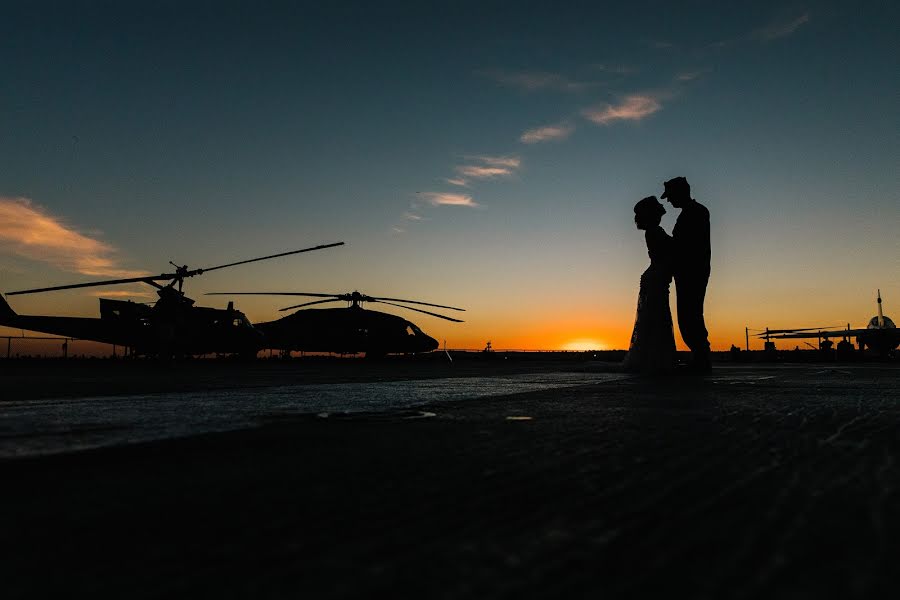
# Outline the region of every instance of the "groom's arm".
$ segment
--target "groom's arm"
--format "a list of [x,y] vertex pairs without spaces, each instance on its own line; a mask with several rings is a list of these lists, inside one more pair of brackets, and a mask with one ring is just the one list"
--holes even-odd
[[694,272],[708,270],[710,259],[710,228],[709,211],[703,206],[699,204],[688,212],[681,215],[674,233],[676,248],[677,260],[680,265],[679,272]]

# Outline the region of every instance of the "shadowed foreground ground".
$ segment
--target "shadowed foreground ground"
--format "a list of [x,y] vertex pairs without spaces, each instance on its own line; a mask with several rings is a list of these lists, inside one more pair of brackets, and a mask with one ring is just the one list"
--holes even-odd
[[896,596],[900,588],[895,559],[900,549],[900,369],[892,366],[718,367],[713,378],[630,381],[429,407],[436,417],[297,418],[257,430],[43,458],[0,461],[3,597],[34,597],[50,591],[118,597],[371,597],[378,593],[410,597],[620,597],[681,592],[695,598],[796,598]]

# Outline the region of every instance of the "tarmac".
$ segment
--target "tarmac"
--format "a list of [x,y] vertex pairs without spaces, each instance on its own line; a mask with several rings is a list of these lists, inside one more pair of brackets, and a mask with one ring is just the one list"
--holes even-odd
[[3,534],[0,574],[4,598],[27,598],[64,593],[71,596],[153,598],[174,596],[364,598],[380,595],[425,598],[625,598],[679,595],[694,598],[862,598],[898,596],[900,581],[894,562],[900,548],[900,365],[878,364],[717,365],[710,377],[633,378],[581,387],[424,406],[387,413],[310,415],[279,419],[257,429],[43,457],[0,461],[0,530]]

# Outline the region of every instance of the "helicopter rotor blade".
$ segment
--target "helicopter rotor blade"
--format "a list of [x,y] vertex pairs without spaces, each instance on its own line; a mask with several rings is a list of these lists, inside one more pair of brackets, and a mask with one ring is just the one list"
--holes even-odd
[[464,321],[436,313],[415,308],[398,304],[393,303],[380,300],[374,300],[373,298],[372,302],[388,304],[389,305],[414,311],[426,314],[440,318],[450,321],[457,322],[464,322]]
[[787,333],[801,332],[808,331],[816,331],[833,329],[833,326],[829,326],[827,327],[812,327],[808,328],[786,329],[779,329],[777,330],[773,329],[755,334],[758,337],[765,337],[769,335]]
[[211,292],[204,295],[273,295],[296,296],[320,297],[323,298],[340,298],[341,294],[306,293],[287,292]]
[[304,303],[283,308],[279,309],[280,312],[291,310],[297,308],[319,304],[335,302],[340,301],[340,299],[324,299],[326,300],[321,300]]
[[313,251],[323,249],[344,245],[344,242],[338,242],[336,243],[326,244],[298,250],[275,254],[263,257],[249,259],[202,269],[188,272],[190,273],[200,272],[198,274],[228,267],[260,261],[285,256]]
[[155,281],[167,281],[175,279],[175,275],[169,274],[161,274],[156,276],[150,276],[127,278],[83,283],[32,289],[16,291],[7,293],[7,295],[16,295],[37,293],[51,291],[101,286],[141,282],[150,284]]
[[465,312],[465,309],[443,305],[436,304],[423,302],[392,298],[370,297],[370,301],[389,301],[413,304],[429,306]]
[[384,297],[372,297],[364,294],[354,293],[335,294],[315,293],[289,292],[235,292],[231,293],[223,292],[217,292],[215,293],[208,293],[205,295],[269,295],[300,296],[330,298],[334,298],[349,301],[367,302],[384,301],[389,301],[429,306],[465,312],[465,309],[449,306],[410,300]]
[[149,275],[140,277],[126,278],[40,288],[10,292],[6,295],[17,295],[71,289],[141,282],[154,285],[152,282],[163,281],[173,281],[178,282],[180,288],[184,279],[207,272],[233,266],[318,250],[344,245],[344,242],[337,242],[261,257],[215,266],[210,268],[189,270],[185,267],[178,266],[174,262],[168,261],[177,268],[175,273],[163,274],[153,276]]

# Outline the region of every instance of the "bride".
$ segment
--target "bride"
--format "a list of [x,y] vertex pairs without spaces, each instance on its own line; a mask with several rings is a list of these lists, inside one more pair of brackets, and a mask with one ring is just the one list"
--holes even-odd
[[629,350],[623,364],[625,371],[646,374],[661,374],[674,372],[676,356],[672,319],[669,304],[669,286],[673,276],[673,240],[660,226],[661,217],[666,211],[654,195],[640,200],[634,207],[636,227],[644,232],[651,264],[641,276],[636,318]]

